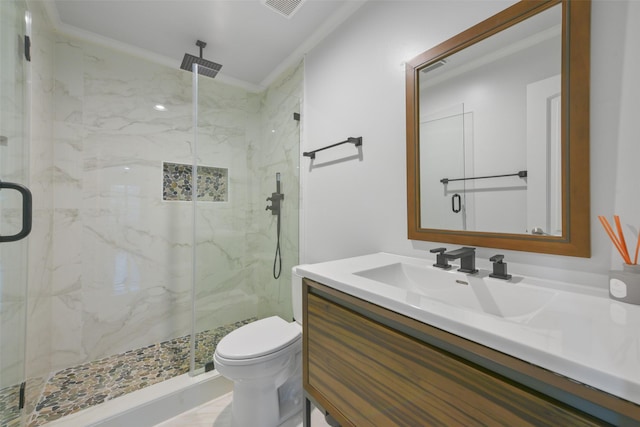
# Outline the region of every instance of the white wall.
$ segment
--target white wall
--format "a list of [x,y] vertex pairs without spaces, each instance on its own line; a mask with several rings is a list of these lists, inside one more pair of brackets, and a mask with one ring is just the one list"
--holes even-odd
[[[640,181],[640,171],[638,167],[638,159],[640,159],[640,140],[637,123],[640,110],[640,85],[637,80],[640,75],[640,55],[638,51],[637,41],[640,40],[640,1],[629,1],[626,22],[622,29],[626,31],[620,50],[616,55],[620,57],[616,65],[621,65],[621,70],[613,75],[621,79],[619,98],[619,123],[612,127],[611,142],[617,142],[618,153],[615,168],[617,172],[615,190],[615,212],[620,215],[623,220],[632,224],[637,234],[640,224],[640,200],[638,188]],[[614,251],[612,258],[614,267],[620,264],[620,256]],[[606,73],[607,63],[600,66]],[[612,143],[612,149],[617,145]]]
[[[343,140],[347,136],[364,136],[361,159],[334,162],[357,152],[351,145],[320,153],[312,169],[308,158],[303,160],[303,212],[302,261],[310,263],[380,251],[384,251],[433,259],[427,250],[437,243],[408,241],[406,227],[405,108],[404,61],[452,36],[513,3],[509,1],[494,2],[476,1],[426,1],[422,2],[372,1],[367,3],[335,32],[306,56],[305,103],[306,120],[303,147],[305,151]],[[637,3],[625,1],[594,1],[592,15],[591,168],[592,257],[588,259],[479,248],[478,265],[489,269],[488,257],[498,252],[504,253],[512,271],[606,287],[605,275],[612,266],[619,268],[620,260],[611,255],[611,245],[597,220],[597,215],[612,215],[616,205],[625,222],[639,221],[640,209],[632,183],[638,183],[638,169],[633,167],[631,152],[638,150],[632,122],[640,111],[632,69],[637,69],[640,53],[632,45],[640,17],[640,8]],[[614,190],[617,169],[625,181]]]

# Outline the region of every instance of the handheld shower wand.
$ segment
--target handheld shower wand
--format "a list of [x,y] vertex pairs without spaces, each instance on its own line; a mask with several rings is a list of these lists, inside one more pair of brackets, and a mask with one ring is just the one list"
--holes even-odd
[[266,210],[271,210],[272,215],[277,215],[277,242],[275,255],[273,269],[273,276],[276,280],[280,277],[282,266],[282,261],[280,249],[281,212],[281,202],[284,198],[284,194],[281,193],[280,180],[280,173],[276,173],[276,192],[271,195],[272,196],[266,199],[271,202],[271,206],[267,205]]

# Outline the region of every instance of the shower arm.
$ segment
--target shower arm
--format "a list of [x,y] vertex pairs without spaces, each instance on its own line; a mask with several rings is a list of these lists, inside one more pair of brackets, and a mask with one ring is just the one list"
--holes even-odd
[[199,48],[199,57],[204,60],[203,55],[203,49],[206,47],[207,43],[203,41],[199,40],[197,40],[196,44]]

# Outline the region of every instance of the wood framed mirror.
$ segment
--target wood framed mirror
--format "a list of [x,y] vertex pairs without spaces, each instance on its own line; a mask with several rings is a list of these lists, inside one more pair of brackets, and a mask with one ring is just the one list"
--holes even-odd
[[589,120],[590,50],[590,1],[552,0],[523,0],[414,58],[406,65],[408,239],[583,257],[590,257]]

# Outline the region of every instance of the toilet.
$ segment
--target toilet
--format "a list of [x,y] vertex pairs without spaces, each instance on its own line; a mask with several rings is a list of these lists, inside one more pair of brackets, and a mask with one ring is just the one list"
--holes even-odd
[[233,382],[232,417],[232,427],[276,427],[302,410],[303,401],[302,384],[302,277],[297,274],[294,266],[292,270],[292,299],[294,322],[288,322],[277,316],[268,317],[243,326],[226,335],[217,345],[214,355],[215,369],[223,376]]

